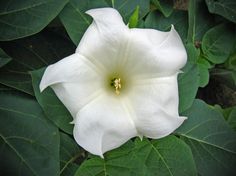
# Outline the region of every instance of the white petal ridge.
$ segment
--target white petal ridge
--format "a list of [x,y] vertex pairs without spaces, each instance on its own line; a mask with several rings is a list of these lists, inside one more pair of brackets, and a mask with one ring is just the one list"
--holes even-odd
[[179,117],[178,112],[178,91],[177,78],[177,74],[171,76],[167,77],[158,78],[141,80],[136,81],[134,89],[129,97],[130,105],[132,106],[135,113],[135,124],[137,129],[139,133],[144,135],[144,136],[157,139],[168,135],[180,126],[187,117]]
[[117,10],[110,8],[102,8],[100,9],[93,9],[85,12],[93,17],[93,21],[85,33],[80,42],[76,50],[79,53],[83,55],[87,58],[92,62],[97,64],[103,71],[110,72],[116,68],[117,64],[125,51],[124,45],[127,41],[129,33],[129,29],[124,23],[120,15]]
[[137,132],[133,122],[129,115],[123,106],[120,100],[115,97],[107,95],[105,92],[104,94],[91,101],[88,105],[84,107],[79,111],[75,120],[74,137],[78,144],[91,153],[103,157],[103,153],[107,151],[111,150],[120,146],[131,138],[137,135]]
[[57,96],[70,112],[74,119],[80,108],[94,97],[98,96],[101,90],[101,84],[103,83],[102,78],[103,77],[99,71],[95,69],[93,64],[91,64],[88,60],[79,54],[77,53],[65,58],[54,64],[47,67],[40,83],[40,90],[42,91],[49,86],[53,89]]
[[131,29],[131,37],[129,47],[129,52],[126,63],[126,69],[130,69],[131,74],[140,77],[156,77],[172,75],[179,71],[185,64],[187,60],[187,56],[185,48],[181,39],[176,31],[173,26],[169,32],[162,32],[157,30],[151,29]]

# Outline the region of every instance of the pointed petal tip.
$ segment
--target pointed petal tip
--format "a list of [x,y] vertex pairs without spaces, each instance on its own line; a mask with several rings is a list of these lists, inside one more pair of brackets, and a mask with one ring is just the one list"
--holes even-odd
[[68,123],[70,124],[75,124],[75,120],[74,119],[70,122]]
[[186,120],[189,118],[185,116],[180,116],[181,120],[182,118],[184,122]]
[[42,79],[39,86],[40,92],[41,94],[47,87],[44,83],[43,77]]
[[171,31],[174,30],[175,30],[175,28],[173,24],[171,24]]
[[95,17],[100,15],[104,15],[110,13],[114,13],[112,14],[116,13],[117,15],[118,11],[116,9],[108,7],[103,7],[105,8],[98,8],[87,10],[85,13],[89,15],[94,18]]
[[104,155],[102,154],[98,155],[103,159],[104,159]]
[[142,142],[143,139],[143,135],[139,134],[137,135]]

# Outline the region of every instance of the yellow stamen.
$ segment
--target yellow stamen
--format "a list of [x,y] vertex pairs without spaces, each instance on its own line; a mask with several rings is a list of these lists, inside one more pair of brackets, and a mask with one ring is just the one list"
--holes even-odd
[[120,93],[119,89],[121,89],[121,79],[119,78],[115,78],[113,81],[113,86],[115,87],[115,91],[118,96]]

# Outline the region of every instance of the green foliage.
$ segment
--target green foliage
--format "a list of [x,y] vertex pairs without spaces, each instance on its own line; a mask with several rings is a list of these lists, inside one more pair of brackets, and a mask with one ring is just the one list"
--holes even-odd
[[[54,176],[58,175],[67,176],[124,176],[194,176],[198,175],[203,176],[230,176],[236,175],[235,167],[236,163],[236,102],[225,109],[218,105],[212,106],[195,97],[202,98],[205,102],[210,102],[208,96],[201,96],[202,91],[208,94],[218,89],[217,81],[232,91],[232,102],[236,88],[236,2],[232,0],[189,0],[188,11],[182,9],[176,1],[168,0],[39,0],[12,0],[6,1],[0,0],[0,123],[0,175],[23,175]],[[181,115],[188,117],[184,124],[171,135],[161,139],[132,139],[120,147],[104,154],[104,159],[89,154],[77,145],[72,135],[73,131],[72,118],[68,111],[50,88],[45,89],[41,94],[39,84],[46,66],[52,64],[73,53],[75,49],[92,20],[85,12],[91,8],[112,7],[120,12],[125,22],[130,28],[139,27],[150,28],[168,32],[172,24],[179,34],[186,48],[188,59],[187,63],[178,77],[179,93],[179,111]]]
[[159,12],[158,11],[154,11],[149,13],[145,21],[145,26],[146,28],[150,28],[157,29],[163,31],[169,31],[171,27],[171,25],[174,25],[175,29],[177,30],[183,41],[185,41],[187,36],[187,12],[183,11],[175,11],[168,17],[167,18]]
[[188,41],[194,43],[197,41],[199,42],[202,41],[202,38],[206,31],[214,25],[214,19],[212,15],[211,14],[210,16],[208,11],[204,0],[190,0],[189,3],[188,16],[189,16],[188,20],[189,24],[188,31]]
[[32,98],[28,96],[9,91],[5,91],[0,93],[1,98],[0,101],[0,114],[1,112],[0,121],[1,119],[0,128],[0,157],[1,155],[0,165],[1,175],[13,175],[17,176],[19,175],[30,176],[34,175],[43,176],[48,175],[55,176],[59,174],[59,133],[57,128],[49,121],[45,117],[37,102]]
[[207,5],[210,12],[213,13],[218,14],[235,23],[236,23],[236,2],[233,0],[220,0],[216,1],[212,0],[206,0]]
[[216,64],[219,64],[225,62],[230,55],[231,51],[233,48],[235,41],[235,33],[232,27],[224,24],[221,24],[212,28],[206,32],[203,38],[202,45],[202,49],[205,57],[210,61]]
[[47,0],[49,1],[41,0],[27,0],[21,1],[17,0],[7,1],[2,0],[0,3],[0,41],[4,41],[16,39],[28,36],[36,33],[40,31],[49,24],[49,22],[55,18],[62,9],[67,2],[67,0]]
[[8,56],[0,47],[0,67],[1,67],[5,65],[12,60],[10,57],[11,56]]
[[192,63],[188,62],[184,68],[183,69],[182,68],[183,72],[182,74],[181,72],[178,78],[179,86],[179,94],[180,98],[179,107],[179,112],[182,112],[189,108],[192,104],[196,96],[199,84],[200,79],[199,77],[199,73],[197,65]]
[[[74,176],[94,176],[107,175],[114,176],[118,175],[127,176],[133,175],[138,176],[148,175],[149,176],[154,176],[158,175],[163,176],[180,176],[178,175],[187,176],[192,176],[196,175],[196,170],[191,152],[189,148],[184,142],[177,138],[173,136],[168,137],[158,140],[154,140],[150,141],[146,139],[142,141],[136,139],[134,143],[130,141],[124,146],[119,149],[110,152],[105,155],[104,159],[94,157],[84,162],[80,167]],[[177,158],[178,162],[175,162]]]
[[108,6],[105,1],[105,0],[104,1],[84,0],[83,1],[79,0],[69,0],[69,2],[61,12],[59,16],[71,39],[77,46],[84,33],[90,24],[91,22],[91,17],[84,13],[88,10],[92,8],[96,8]]
[[49,119],[54,122],[54,124],[60,128],[62,130],[70,134],[72,134],[72,131],[73,125],[69,123],[73,120],[73,119],[69,112],[57,97],[53,91],[50,87],[45,90],[42,92],[40,92],[39,87],[40,82],[45,69],[43,68],[44,69],[37,70],[30,72],[32,78],[33,90],[34,88],[34,93],[38,102],[42,108]]
[[158,10],[160,10],[165,17],[169,17],[173,11],[173,0],[152,0],[151,2],[155,5]]
[[176,133],[180,135],[183,140],[191,147],[196,164],[199,174],[203,176],[214,175],[220,176],[225,175],[235,175],[236,173],[234,167],[236,163],[236,134],[227,124],[224,120],[223,116],[217,111],[213,109],[202,101],[196,100],[191,108],[190,108],[185,112],[183,114],[188,117],[188,120],[178,129]]
[[235,130],[236,130],[236,107],[233,107],[231,111],[228,116],[227,121],[230,126]]
[[33,90],[31,81],[31,77],[28,71],[32,71],[48,65],[54,63],[59,60],[72,53],[74,49],[73,45],[67,40],[51,32],[45,32],[29,37],[22,39],[9,42],[2,43],[2,48],[12,57],[12,61],[0,70],[0,83],[11,87],[24,92],[28,94],[33,95]]
[[129,20],[128,26],[130,27],[128,28],[135,28],[137,26],[139,17],[139,6],[137,6],[135,10],[131,16]]
[[74,163],[82,154],[81,150],[75,141],[72,139],[67,135],[63,133],[60,133],[60,171],[60,175],[63,176],[74,176],[74,175],[76,171],[79,166],[78,164]]

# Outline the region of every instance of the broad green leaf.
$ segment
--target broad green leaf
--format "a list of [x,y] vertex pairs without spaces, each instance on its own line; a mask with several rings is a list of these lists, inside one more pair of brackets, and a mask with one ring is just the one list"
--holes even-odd
[[19,0],[10,0],[6,1],[2,0],[0,2],[0,40],[3,41],[16,39],[28,36],[36,33],[40,31],[50,23],[50,21],[54,19],[62,9],[67,2],[67,0],[23,0],[25,1]]
[[60,18],[62,22],[65,27],[68,34],[73,42],[77,45],[79,44],[79,42],[83,35],[86,30],[92,21],[90,16],[84,13],[88,10],[94,8],[104,7],[108,6],[105,0],[98,1],[90,0],[82,0],[84,1],[78,0],[69,0],[68,4],[66,5],[59,15]]
[[0,92],[0,114],[1,112],[0,121],[0,157],[1,155],[0,165],[1,175],[28,176],[36,175],[39,176],[46,176],[44,175],[57,176],[59,173],[59,134],[58,130],[50,121],[46,119],[40,107],[36,101],[29,96],[12,92],[8,93],[4,92]]
[[228,25],[222,24],[217,26],[216,26],[207,31],[203,38],[202,45],[202,50],[205,57],[212,62],[216,64],[219,64],[225,62],[229,56],[234,45],[235,39],[235,33],[233,29],[234,28]]
[[185,45],[185,46],[187,53],[188,58],[188,62],[195,63],[197,63],[200,55],[200,49],[196,48],[194,44],[191,42],[190,42]]
[[0,47],[0,67],[1,67],[5,65],[12,60],[10,57],[11,56],[8,56]]
[[235,130],[236,130],[236,107],[234,107],[231,111],[227,119],[228,124]]
[[216,0],[218,1],[212,0],[206,0],[207,5],[210,12],[216,14],[220,15],[233,22],[236,23],[236,1],[234,0]]
[[75,161],[78,160],[79,156],[80,158],[82,154],[81,150],[76,142],[72,138],[67,135],[63,133],[60,133],[60,171],[60,176],[74,176],[75,173],[79,166]]
[[0,84],[0,92],[7,91],[12,91],[13,89],[9,87],[2,84]]
[[207,7],[204,0],[190,0],[189,3],[188,14],[189,18],[188,37],[188,41],[193,43],[201,41],[203,36],[207,30],[213,26],[214,19],[212,15],[209,14]]
[[[143,169],[139,168],[140,164],[138,159],[136,157],[132,157],[132,150],[134,150],[134,144],[131,140],[126,143],[120,147],[116,149],[106,153],[103,159],[99,157],[93,157],[90,159],[84,161],[76,172],[75,176],[103,176],[107,175],[112,176],[120,175],[125,176],[130,174],[131,176],[131,173],[138,176],[140,171]],[[117,175],[114,175],[114,171],[115,173]]]
[[199,82],[199,87],[203,87],[202,88],[206,86],[209,82],[209,77],[210,77],[209,73],[208,68],[203,65],[199,64],[196,66],[198,66],[199,74],[199,79],[200,77]]
[[208,70],[211,66],[209,62],[205,59],[200,57],[201,58],[198,58],[197,62],[199,73],[200,78],[199,83],[199,87],[204,87],[209,83],[210,73],[209,75],[209,70]]
[[48,65],[56,62],[57,61],[74,52],[74,45],[69,41],[51,32],[44,32],[34,36],[21,39],[15,41],[7,42],[2,43],[2,47],[6,52],[12,59],[12,61],[0,70],[0,83],[6,85],[24,92],[28,94],[33,95],[33,91],[32,87],[31,78],[29,72],[30,71],[41,68]]
[[37,70],[30,72],[32,79],[32,83],[35,95],[37,100],[47,116],[54,124],[67,133],[72,134],[73,127],[72,123],[71,125],[70,123],[73,119],[69,112],[62,103],[57,97],[53,90],[49,87],[45,90],[42,92],[40,92],[39,87],[39,85],[45,69],[43,68],[44,69]]
[[181,37],[183,41],[185,41],[187,37],[187,12],[183,11],[174,11],[168,18],[164,17],[161,13],[157,11],[154,11],[149,13],[145,21],[145,27],[147,28],[151,28],[163,31],[169,31],[171,27],[171,25],[174,25],[175,28]]
[[199,71],[197,65],[190,62],[189,61],[183,69],[183,73],[180,73],[178,77],[179,95],[179,111],[180,113],[191,107],[192,104],[196,96],[199,85],[200,78],[199,75]]
[[198,171],[201,176],[207,176],[211,175],[218,176],[226,175],[228,176],[236,174],[235,166],[236,162],[236,134],[228,125],[224,120],[222,114],[217,111],[206,104],[200,100],[196,100],[193,104],[193,106],[182,114],[188,118],[181,127],[177,130],[177,134],[179,134],[184,141],[191,147]]
[[130,18],[129,21],[128,26],[130,27],[128,28],[133,28],[137,27],[139,18],[139,6],[137,6]]
[[173,0],[152,0],[151,2],[156,6],[158,10],[160,10],[165,17],[169,17],[173,11],[173,4],[174,6]]
[[80,167],[74,176],[107,176],[105,175],[114,176],[120,175],[125,176],[145,176],[143,175],[152,176],[191,176],[196,175],[196,171],[193,159],[190,148],[182,141],[174,136],[168,136],[168,137],[157,140],[150,141],[145,139],[141,142],[138,138],[133,145],[131,142],[120,148],[107,153],[104,159],[98,158],[100,157],[95,157],[84,162]]

